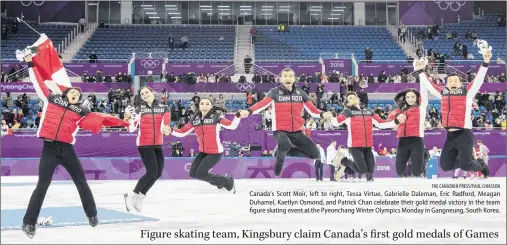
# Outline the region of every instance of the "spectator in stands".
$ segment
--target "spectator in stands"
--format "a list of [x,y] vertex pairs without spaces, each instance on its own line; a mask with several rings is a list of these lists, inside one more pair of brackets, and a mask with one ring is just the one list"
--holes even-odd
[[189,42],[187,37],[184,35],[183,35],[181,39],[182,47],[184,51],[188,46],[188,42]]
[[1,46],[4,47],[7,42],[8,30],[5,24],[2,24],[1,29]]
[[1,124],[1,136],[8,135],[9,131],[9,127],[4,119],[3,121],[2,119]]
[[92,51],[92,52],[89,56],[89,63],[96,63],[98,62],[98,58],[94,51]]
[[98,70],[96,73],[96,81],[100,83],[102,83],[104,79],[103,71],[102,70]]
[[6,97],[5,97],[7,109],[8,108],[14,107],[12,106],[14,105],[13,102],[10,92],[6,92]]
[[366,63],[372,63],[373,53],[368,46],[365,50],[365,55]]
[[385,71],[383,71],[379,74],[377,82],[380,83],[385,83],[387,80],[387,76]]
[[252,58],[251,58],[247,55],[245,59],[244,58],[244,63],[245,73],[248,74],[250,73],[250,69],[252,65]]
[[19,23],[17,19],[14,19],[12,25],[11,30],[13,35],[17,35],[18,31],[18,27]]
[[458,41],[460,40],[456,41],[453,47],[453,49],[456,56],[457,54],[457,56],[461,54],[461,51],[462,47],[460,41]]
[[[198,93],[194,93],[194,95],[191,100],[194,104],[199,105],[200,101],[200,95],[199,97]],[[178,102],[182,104],[180,104],[181,108],[183,105],[183,101],[181,100]]]
[[169,36],[168,40],[169,46],[173,52],[174,49],[174,46],[175,42],[174,38],[171,36]]
[[271,129],[272,123],[272,114],[271,107],[267,109],[264,112],[264,122],[265,126],[267,129]]
[[80,32],[82,33],[84,32],[86,21],[84,16],[79,20]]
[[253,45],[255,43],[256,35],[256,31],[255,27],[253,27],[250,29],[250,33],[252,42]]
[[230,149],[229,154],[230,152],[230,157],[238,157],[241,149],[241,146],[235,141],[233,141],[230,145]]

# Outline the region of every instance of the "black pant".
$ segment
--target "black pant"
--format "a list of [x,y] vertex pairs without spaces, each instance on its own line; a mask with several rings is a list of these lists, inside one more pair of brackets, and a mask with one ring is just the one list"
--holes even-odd
[[38,180],[36,187],[31,196],[27,210],[23,219],[23,223],[34,225],[36,224],[39,214],[48,189],[51,183],[54,172],[58,165],[62,165],[69,174],[78,190],[84,211],[89,218],[97,215],[97,210],[93,195],[89,186],[86,180],[84,171],[76,153],[73,147],[73,145],[56,141],[52,142],[44,141],[43,148],[39,165]]
[[162,175],[163,170],[164,166],[164,158],[163,151],[161,146],[153,146],[149,147],[137,147],[146,170],[146,174],[141,177],[138,182],[135,188],[134,187],[134,192],[138,194],[141,193],[145,195],[154,184]]
[[315,161],[315,165],[316,179],[318,180],[322,180],[323,174],[323,164],[321,160],[317,160]]
[[375,158],[372,151],[372,147],[353,147],[349,149],[349,153],[352,155],[353,159],[343,158],[342,163],[344,166],[349,167],[355,172],[361,174],[369,173],[373,173],[375,168]]
[[320,153],[317,147],[314,142],[301,131],[295,132],[276,131],[274,134],[277,142],[276,163],[283,163],[286,156],[301,157],[313,159],[317,159],[320,157]]
[[401,137],[399,141],[397,148],[396,159],[396,171],[398,176],[404,175],[406,169],[407,163],[410,158],[411,161],[411,171],[413,176],[421,176],[424,166],[424,156],[425,148],[423,138],[419,137]]
[[189,173],[190,177],[210,183],[212,185],[219,187],[223,187],[228,186],[229,182],[226,177],[220,175],[208,173],[221,159],[221,154],[208,154],[200,152],[195,158],[192,163],[190,169]]
[[452,132],[448,131],[445,143],[440,158],[440,166],[443,171],[450,171],[459,168],[464,171],[468,171],[477,172],[483,170],[483,165],[477,161],[473,159],[474,153],[473,149],[474,139],[473,132],[469,129],[464,129],[462,130],[454,131]]
[[335,176],[334,178],[335,174],[335,167],[336,169],[335,165],[331,164],[330,167],[330,180],[334,180]]

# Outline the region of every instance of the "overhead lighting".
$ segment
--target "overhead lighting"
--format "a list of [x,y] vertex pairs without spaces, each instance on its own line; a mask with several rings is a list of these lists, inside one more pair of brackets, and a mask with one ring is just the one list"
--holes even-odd
[[332,20],[337,20],[341,18],[331,18],[333,17],[327,19]]
[[239,14],[241,15],[252,15],[252,13],[244,12],[242,13]]
[[288,9],[278,9],[278,12],[289,12],[292,10]]
[[329,15],[334,16],[341,16],[341,14],[330,13],[332,14]]
[[290,8],[291,6],[284,5],[282,6],[277,6],[280,8]]
[[181,19],[183,17],[178,17],[175,16],[171,17],[171,19]]
[[263,9],[260,11],[271,11],[272,13],[273,9]]
[[153,5],[139,5],[142,7],[153,7]]
[[315,12],[322,12],[322,9],[310,9],[311,13],[312,11]]
[[201,9],[201,11],[213,11],[213,9]]
[[316,9],[322,9],[322,6],[311,6],[311,8]]
[[336,6],[333,8],[338,9],[344,9],[347,7],[343,6]]
[[158,13],[154,12],[147,12],[146,14],[150,15],[151,14],[156,15]]
[[176,8],[167,8],[166,11],[178,11],[178,9]]
[[274,8],[274,6],[262,6],[262,8]]
[[240,8],[251,8],[253,6],[240,6]]
[[204,5],[200,5],[201,8],[210,8],[213,6]]
[[177,12],[173,13],[168,13],[168,15],[179,15],[181,13],[175,13]]
[[335,11],[342,12],[345,10],[343,9],[334,9],[331,11]]
[[230,8],[230,6],[220,5],[222,6],[218,6],[218,8]]
[[155,10],[155,8],[151,8],[153,7],[149,8],[144,8],[142,9],[146,11],[149,10]]
[[218,13],[218,15],[231,15],[231,13]]
[[150,19],[158,19],[161,17],[155,16],[149,16]]
[[177,7],[177,5],[163,5],[166,7]]
[[208,16],[212,16],[214,14],[212,13],[207,13]]
[[321,15],[319,14],[311,14],[309,15],[316,16]]

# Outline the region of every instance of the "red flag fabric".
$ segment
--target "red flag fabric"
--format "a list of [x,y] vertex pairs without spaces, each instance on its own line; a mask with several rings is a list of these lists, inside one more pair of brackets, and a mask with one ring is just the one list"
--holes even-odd
[[92,112],[90,113],[89,113],[79,121],[78,126],[85,130],[86,130],[90,131],[94,133],[98,133],[102,128],[103,127],[128,127],[129,123],[126,122],[120,119],[110,115],[102,113]]
[[38,46],[38,54],[33,57],[32,60],[34,64],[38,69],[41,76],[45,81],[48,87],[55,93],[61,94],[64,90],[72,86],[69,78],[66,71],[52,42],[45,34],[41,34],[41,36],[32,46]]

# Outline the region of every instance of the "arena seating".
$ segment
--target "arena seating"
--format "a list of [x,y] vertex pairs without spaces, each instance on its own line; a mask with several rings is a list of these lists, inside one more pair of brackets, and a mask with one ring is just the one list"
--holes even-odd
[[[482,56],[478,52],[478,48],[470,40],[465,37],[468,30],[477,32],[477,38],[487,40],[490,45],[493,46],[494,60],[498,57],[505,60],[506,47],[505,40],[506,27],[498,27],[496,20],[499,14],[493,13],[487,13],[484,18],[473,21],[463,21],[459,24],[445,24],[444,26],[440,26],[440,35],[438,40],[432,39],[428,39],[424,40],[424,47],[426,50],[430,49],[437,50],[442,54],[446,54],[452,57],[452,59],[459,60],[464,60],[463,56],[454,56],[453,46],[458,39],[462,45],[467,45],[469,53],[473,55],[475,60],[481,60]],[[448,40],[445,37],[447,32],[455,32],[459,35],[457,40],[452,39]],[[427,33],[427,27],[408,28],[415,35],[421,30]]]
[[[33,44],[39,37],[39,35],[22,23],[18,23],[18,32],[15,36],[10,33],[9,34],[7,41],[2,40],[2,55],[1,59],[15,59],[15,49],[22,49],[28,46]],[[75,27],[74,25],[36,25],[30,23],[32,27],[41,33],[45,33],[53,42],[55,46],[58,46],[69,34]],[[12,20],[6,20],[2,19],[2,24],[6,25],[8,29],[11,29],[12,24]]]
[[[130,59],[133,53],[137,53],[140,58],[146,57],[147,53],[153,53],[152,58],[164,58],[168,55],[172,61],[177,60],[188,62],[188,60],[206,60],[210,62],[218,62],[231,61],[234,55],[235,37],[235,26],[212,26],[184,25],[170,26],[152,25],[148,26],[140,25],[113,25],[108,28],[101,28],[97,29],[91,38],[85,44],[73,59],[87,59],[91,52],[95,52],[100,59]],[[189,47],[184,51],[179,46],[183,35],[187,36],[189,43]],[[176,48],[172,51],[169,47],[168,40],[169,36],[174,36]]]
[[362,27],[346,26],[342,27],[314,26],[289,26],[289,32],[278,32],[276,26],[256,26],[257,31],[255,47],[255,56],[257,61],[262,60],[319,60],[321,53],[329,53],[333,54],[338,53],[340,57],[350,57],[351,53],[354,53],[358,60],[364,60],[364,51],[367,46],[374,52],[373,60],[404,60],[407,58],[404,52],[393,39],[390,32],[384,27]]

